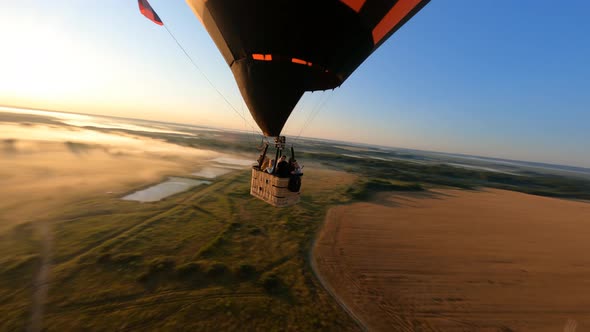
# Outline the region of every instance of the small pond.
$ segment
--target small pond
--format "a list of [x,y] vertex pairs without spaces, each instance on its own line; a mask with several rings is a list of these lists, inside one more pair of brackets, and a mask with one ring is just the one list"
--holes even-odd
[[191,188],[204,184],[209,184],[212,182],[187,178],[175,177],[169,177],[167,181],[158,184],[142,190],[137,191],[122,198],[124,200],[130,200],[142,202],[151,202],[158,201],[169,196],[188,190]]
[[210,167],[206,166],[208,167],[203,167],[202,169],[197,172],[192,173],[193,176],[196,176],[204,178],[213,179],[219,176],[229,173],[230,172],[234,170],[230,168]]

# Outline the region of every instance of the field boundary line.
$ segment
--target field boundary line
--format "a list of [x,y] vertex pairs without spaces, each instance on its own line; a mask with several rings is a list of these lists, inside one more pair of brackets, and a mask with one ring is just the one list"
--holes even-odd
[[326,220],[327,220],[329,215],[333,212],[333,207],[328,209],[328,210],[318,230],[314,236],[312,240],[311,247],[308,253],[310,265],[313,273],[316,278],[322,286],[331,296],[348,315],[352,318],[363,331],[369,331],[368,325],[350,308],[339,298],[334,290],[329,283],[325,281],[325,280],[318,271],[314,254],[315,249],[318,238],[324,228]]

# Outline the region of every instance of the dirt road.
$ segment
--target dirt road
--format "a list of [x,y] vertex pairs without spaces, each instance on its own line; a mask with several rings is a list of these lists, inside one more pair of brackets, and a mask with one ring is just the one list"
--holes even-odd
[[49,288],[49,275],[51,263],[51,258],[53,242],[53,235],[50,223],[48,222],[41,222],[37,224],[42,238],[41,261],[39,270],[35,277],[33,285],[33,292],[31,312],[30,320],[26,330],[29,332],[36,332],[42,330],[42,322],[44,311],[44,305],[46,301]]

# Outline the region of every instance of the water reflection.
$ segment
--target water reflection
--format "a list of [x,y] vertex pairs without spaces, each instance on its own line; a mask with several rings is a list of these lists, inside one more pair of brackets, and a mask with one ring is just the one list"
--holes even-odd
[[166,181],[143,190],[137,191],[122,198],[124,200],[130,200],[142,202],[151,202],[158,201],[169,196],[182,192],[203,184],[210,184],[211,182],[207,181],[176,177],[171,177]]
[[230,157],[219,157],[214,159],[211,161],[227,166],[227,165],[239,168],[245,168],[254,164],[254,161],[253,161],[249,159],[245,159]]
[[192,173],[193,176],[201,177],[204,178],[213,179],[217,177],[228,173],[232,171],[233,170],[229,168],[211,167],[203,167],[202,169],[197,172]]

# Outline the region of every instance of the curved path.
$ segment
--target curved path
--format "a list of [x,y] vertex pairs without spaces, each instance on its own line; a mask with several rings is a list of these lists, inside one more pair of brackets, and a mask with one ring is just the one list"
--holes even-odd
[[44,311],[44,305],[46,301],[49,288],[49,275],[51,263],[53,240],[53,235],[51,227],[48,221],[43,221],[38,223],[39,230],[42,238],[41,249],[41,261],[39,271],[34,279],[33,288],[32,304],[30,320],[27,327],[27,332],[34,332],[41,331],[42,327],[42,322]]
[[[322,234],[324,225],[322,225],[320,230],[315,236],[311,246],[310,255],[309,259],[312,270],[315,276],[320,282],[324,288],[334,299],[349,315],[357,324],[363,331],[369,331],[369,329],[363,320],[350,309],[338,296],[331,286],[322,276],[319,272],[317,266],[315,251],[316,246],[318,238]],[[330,214],[334,210],[330,209],[328,212],[324,222],[330,219]]]

